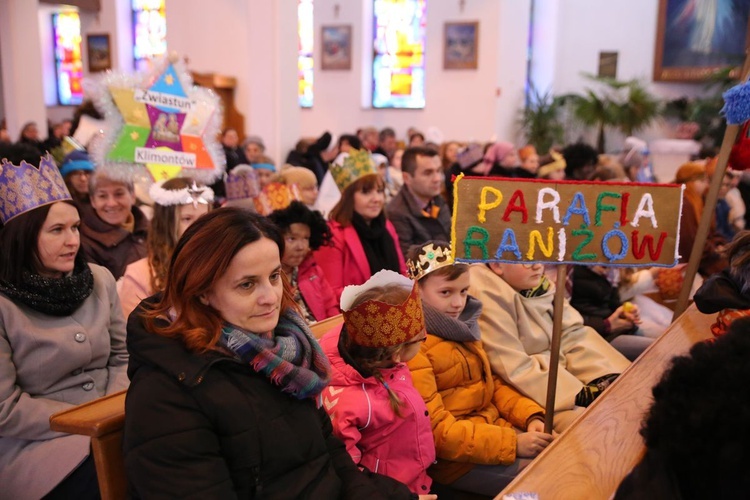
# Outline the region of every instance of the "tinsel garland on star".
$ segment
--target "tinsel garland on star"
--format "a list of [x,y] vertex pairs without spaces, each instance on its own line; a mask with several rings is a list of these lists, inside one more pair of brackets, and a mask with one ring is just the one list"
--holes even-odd
[[220,100],[211,90],[195,86],[179,57],[173,54],[154,61],[150,71],[139,73],[108,72],[102,76],[84,81],[84,90],[104,116],[103,137],[92,144],[90,154],[98,168],[111,177],[124,180],[137,180],[148,177],[156,181],[179,176],[188,176],[206,184],[211,184],[223,175],[226,162],[223,150],[217,139],[221,124],[222,110]]

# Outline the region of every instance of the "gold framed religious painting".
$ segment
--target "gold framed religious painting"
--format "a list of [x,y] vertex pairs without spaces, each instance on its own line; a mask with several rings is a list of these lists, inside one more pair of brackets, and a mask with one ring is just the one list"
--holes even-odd
[[479,24],[476,20],[471,22],[447,22],[444,26],[444,58],[443,65],[444,69],[477,69],[478,65],[478,54]]
[[352,59],[352,29],[351,25],[340,25],[322,26],[321,31],[321,69],[326,70],[347,70],[351,69]]
[[738,77],[745,58],[746,49],[750,44],[749,16],[750,2],[746,0],[660,0],[654,64],[654,81],[702,81],[720,69],[731,68],[733,76]]
[[109,34],[89,34],[87,37],[87,46],[88,68],[90,73],[105,71],[111,69],[111,55],[110,38]]

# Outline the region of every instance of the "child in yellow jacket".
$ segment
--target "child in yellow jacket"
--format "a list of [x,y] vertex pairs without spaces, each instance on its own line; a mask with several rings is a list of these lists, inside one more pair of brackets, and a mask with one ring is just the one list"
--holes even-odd
[[428,471],[436,482],[461,490],[491,496],[496,495],[540,452],[552,441],[553,437],[543,432],[543,408],[511,387],[502,383],[500,378],[492,374],[490,363],[482,345],[477,321],[481,312],[481,302],[468,295],[469,281],[468,265],[453,263],[449,243],[428,242],[420,247],[412,247],[407,256],[407,268],[411,278],[419,282],[426,327],[428,335],[419,352],[408,364],[415,386],[425,401],[430,416],[438,460]]

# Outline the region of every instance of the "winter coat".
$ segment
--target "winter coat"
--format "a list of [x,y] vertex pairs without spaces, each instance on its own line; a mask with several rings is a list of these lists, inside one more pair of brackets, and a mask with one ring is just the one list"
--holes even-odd
[[[606,276],[598,273],[588,266],[578,265],[573,267],[572,286],[570,305],[582,315],[584,324],[593,328],[608,341],[611,341],[620,334],[612,334],[606,321],[622,303],[618,288],[612,285]],[[634,333],[638,326],[634,326],[631,330],[620,332],[624,334]]]
[[108,270],[89,263],[94,279],[93,291],[71,315],[61,317],[44,314],[12,300],[0,293],[0,498],[40,498],[48,493],[82,462],[90,454],[90,437],[51,432],[49,418],[53,414],[126,388],[127,384],[126,367],[125,325],[115,287],[115,282]]
[[[351,498],[411,498],[405,486],[387,478],[369,477],[355,466],[342,444],[332,433],[330,421],[311,399],[300,400],[284,392],[250,366],[220,352],[196,353],[187,350],[179,339],[165,337],[149,332],[139,314],[131,314],[128,324],[128,347],[131,357],[128,369],[131,385],[127,395],[123,444],[125,466],[131,495],[135,498],[299,498],[322,499]],[[378,491],[374,478],[383,488]]]
[[717,320],[711,327],[712,333],[716,336],[720,336],[726,333],[729,327],[734,320],[750,315],[750,294],[742,292],[742,283],[732,276],[728,268],[721,272],[713,275],[704,281],[702,285],[693,297],[697,307],[704,314],[718,313]]
[[447,340],[428,332],[428,337],[421,350],[408,364],[416,387],[427,405],[430,416],[438,460],[430,470],[431,477],[443,484],[450,484],[471,470],[475,464],[494,465],[511,465],[516,459],[517,436],[513,426],[525,430],[530,418],[535,415],[543,416],[543,408],[530,399],[523,396],[492,373],[490,363],[480,341],[462,342]]
[[[494,372],[521,392],[541,405],[545,404],[548,379],[553,317],[554,285],[543,295],[530,298],[523,297],[485,264],[470,265],[471,283],[469,293],[482,302],[483,310],[479,322],[483,344]],[[584,325],[582,317],[566,300],[563,306],[561,347],[554,412],[572,409],[575,405],[575,397],[585,384],[605,375],[621,373],[630,363],[591,328]]]
[[151,287],[151,270],[147,256],[128,265],[127,266],[124,273],[117,281],[117,290],[120,300],[124,317],[127,319],[130,314],[138,305],[142,300],[154,294],[154,292]]
[[297,285],[301,295],[316,320],[320,321],[329,317],[339,314],[338,300],[333,290],[327,280],[322,270],[311,253],[302,261],[298,268]]
[[[360,285],[366,282],[372,275],[366,255],[358,235],[354,227],[349,225],[345,227],[334,221],[328,221],[332,234],[332,238],[329,246],[323,246],[314,252],[314,256],[325,276],[331,286],[338,301],[345,286],[352,285]],[[400,265],[399,272],[405,275],[406,271],[404,259],[399,244],[398,234],[390,221],[386,221],[386,228],[394,242]]]
[[91,205],[81,205],[80,211],[81,221],[81,246],[87,261],[96,263],[109,269],[115,279],[119,279],[124,273],[127,265],[146,256],[147,255],[146,240],[149,222],[138,207],[132,206],[132,212],[134,219],[134,229],[132,233],[122,227],[114,226],[103,221],[96,213]]
[[331,363],[333,372],[330,386],[322,392],[323,405],[331,418],[335,434],[345,443],[347,450],[355,462],[371,470],[394,478],[406,484],[413,493],[429,494],[431,481],[425,470],[435,461],[435,449],[428,411],[422,398],[413,385],[407,365],[401,363],[392,368],[382,370],[384,379],[402,402],[400,417],[396,415],[390,404],[387,388],[373,377],[364,377],[343,359],[339,351],[339,342],[342,325],[324,335],[321,341],[321,346]]
[[450,241],[451,219],[451,211],[441,196],[434,197],[432,201],[439,211],[435,218],[424,216],[422,208],[412,194],[408,187],[404,186],[387,206],[386,211],[388,218],[392,223],[398,235],[402,253],[406,254],[412,245],[420,245],[429,240],[435,240]]

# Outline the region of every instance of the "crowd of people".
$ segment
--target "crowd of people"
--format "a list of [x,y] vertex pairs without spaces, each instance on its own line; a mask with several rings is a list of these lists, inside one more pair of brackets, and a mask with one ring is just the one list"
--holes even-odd
[[[565,283],[556,283],[556,269],[536,263],[463,264],[453,261],[450,245],[453,177],[458,174],[529,179],[655,182],[647,154],[635,145],[616,155],[601,155],[588,144],[576,143],[544,152],[502,141],[489,144],[431,143],[416,129],[400,143],[393,129],[362,128],[354,133],[301,140],[281,163],[267,156],[263,139],[226,130],[220,136],[226,158],[226,174],[210,187],[184,176],[154,183],[146,190],[98,169],[81,146],[54,160],[70,129],[67,123],[42,143],[35,123],[25,126],[17,143],[0,142],[0,443],[0,484],[9,497],[97,498],[98,486],[88,438],[51,432],[48,417],[57,412],[128,387],[123,449],[129,490],[132,497],[167,496],[330,498],[450,498],[452,490],[494,496],[561,433],[667,328],[672,314],[659,299],[661,270],[571,266]],[[695,300],[707,312],[720,314],[713,332],[721,337],[734,319],[748,314],[748,240],[738,174],[730,169],[725,175],[720,205],[698,271],[707,281]],[[686,185],[679,244],[683,264],[689,256],[715,160],[696,159],[680,167],[671,181]],[[566,287],[555,408],[545,408],[551,349],[553,295],[557,286]],[[309,325],[342,313],[344,322],[317,341]],[[646,438],[651,446],[657,425],[654,407]],[[554,414],[554,432],[543,431],[546,414]]]

